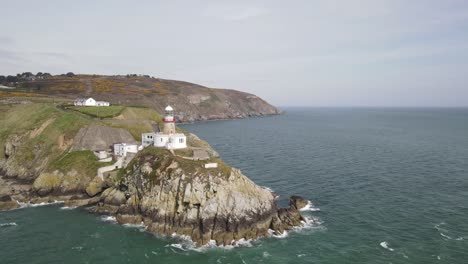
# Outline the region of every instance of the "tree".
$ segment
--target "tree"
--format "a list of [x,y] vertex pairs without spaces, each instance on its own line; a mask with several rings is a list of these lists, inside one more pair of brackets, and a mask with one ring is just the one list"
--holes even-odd
[[44,72],[42,75],[43,78],[47,78],[52,76],[50,73]]
[[23,72],[21,75],[21,77],[26,78],[27,77],[31,77],[35,75],[31,73],[33,72]]
[[6,81],[11,83],[12,82],[18,82],[18,77],[16,76],[12,76],[10,75],[6,77]]
[[2,75],[0,75],[0,83],[4,83],[6,81],[6,77]]
[[72,72],[69,72],[65,74],[67,75],[65,76],[69,77],[73,77],[76,75]]
[[43,75],[43,73],[42,72],[38,72],[36,75],[36,77],[42,77]]

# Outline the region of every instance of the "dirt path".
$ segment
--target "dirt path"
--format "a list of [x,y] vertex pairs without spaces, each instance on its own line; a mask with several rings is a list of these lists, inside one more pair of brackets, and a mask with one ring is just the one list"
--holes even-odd
[[85,93],[84,93],[86,97],[90,96],[92,93],[93,92],[92,83],[90,79],[84,79],[86,80],[81,79],[81,80],[85,85]]

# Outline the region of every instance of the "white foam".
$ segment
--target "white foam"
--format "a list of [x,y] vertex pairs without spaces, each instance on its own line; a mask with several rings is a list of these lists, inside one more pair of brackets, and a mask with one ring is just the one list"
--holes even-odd
[[134,224],[126,223],[128,224],[123,224],[124,227],[132,228],[136,228],[140,229],[141,228],[145,228],[146,230],[146,225],[145,227],[144,222],[139,223],[141,224]]
[[380,246],[390,251],[394,251],[394,249],[388,246],[388,242],[384,241],[380,243]]
[[271,255],[269,252],[265,251],[262,253],[262,254],[264,258],[268,258],[272,256]]
[[18,225],[14,222],[10,222],[8,223],[4,223],[0,224],[0,227],[11,226],[16,226]]
[[166,245],[166,247],[170,247],[184,251],[190,251],[204,252],[210,249],[219,249],[230,250],[239,247],[253,247],[252,240],[247,240],[243,238],[239,240],[233,240],[230,245],[217,245],[216,240],[211,240],[206,244],[199,247],[198,248],[188,235],[178,235],[174,233],[170,236],[177,239],[179,243],[174,243]]
[[304,207],[298,210],[301,211],[320,211],[320,208],[314,206],[312,202],[310,201],[308,201],[307,205]]
[[115,223],[117,222],[116,217],[112,216],[104,215],[105,216],[101,216],[100,219],[105,222],[110,222]]
[[78,208],[75,206],[64,206],[59,208],[61,209],[59,210],[72,210]]
[[187,251],[188,250],[184,248],[183,244],[179,243],[176,243],[168,245],[169,246],[183,251]]
[[264,186],[262,186],[260,187],[272,193],[274,193],[274,192],[271,188]]
[[276,234],[276,232],[274,230],[270,229],[269,228],[268,232],[271,237],[280,238],[286,238],[288,236],[288,232],[286,231],[282,231],[284,232],[280,234]]
[[445,222],[441,222],[441,223],[435,225],[434,228],[441,232],[443,231],[444,232],[448,232],[448,230],[440,227],[441,225],[445,225]]
[[297,257],[300,258],[304,257],[307,255],[305,254],[298,254]]
[[465,239],[463,237],[453,238],[443,233],[440,233],[441,236],[449,240],[452,240],[461,241]]
[[63,201],[59,201],[55,200],[54,202],[45,202],[37,203],[25,202],[27,203],[16,201],[20,206],[21,208],[34,207],[45,206],[57,204],[61,204],[65,202]]
[[442,233],[440,233],[441,236],[447,239],[448,239],[452,240],[453,239],[449,236]]

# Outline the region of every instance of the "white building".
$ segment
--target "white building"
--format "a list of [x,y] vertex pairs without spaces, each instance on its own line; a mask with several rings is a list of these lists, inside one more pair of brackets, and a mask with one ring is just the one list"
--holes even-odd
[[181,149],[187,147],[187,140],[185,135],[181,133],[176,133],[174,111],[171,106],[167,106],[165,110],[165,116],[163,119],[164,126],[162,132],[154,133],[146,133],[142,134],[142,145],[146,147],[146,146],[153,145],[156,147],[171,149]]
[[105,101],[97,101],[92,98],[78,98],[74,100],[74,105],[77,106],[109,106],[110,104],[109,102]]
[[156,145],[155,144],[156,133],[143,133],[142,136],[142,145],[145,147],[152,145]]
[[139,146],[135,144],[120,143],[118,144],[114,144],[114,154],[115,156],[119,156],[126,157],[128,153],[132,153],[136,154],[140,149]]
[[94,106],[110,106],[110,103],[106,101],[96,101],[96,105]]

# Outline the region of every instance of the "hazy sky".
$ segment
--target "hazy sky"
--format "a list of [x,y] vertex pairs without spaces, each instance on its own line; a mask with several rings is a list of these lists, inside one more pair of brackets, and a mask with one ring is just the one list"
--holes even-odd
[[43,1],[0,0],[0,74],[6,75],[24,71],[60,73],[66,72],[112,74],[141,73],[163,78],[184,80],[207,86],[236,89],[256,94],[276,105],[345,106],[468,106],[468,0],[366,0],[250,1],[54,1]]

